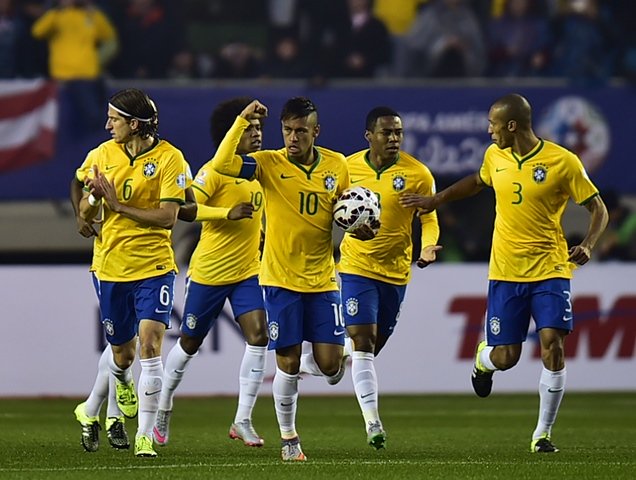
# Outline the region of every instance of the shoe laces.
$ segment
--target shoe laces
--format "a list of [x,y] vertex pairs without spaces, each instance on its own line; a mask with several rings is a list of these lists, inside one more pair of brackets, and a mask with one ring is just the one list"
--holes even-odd
[[92,422],[88,424],[83,424],[82,427],[83,434],[89,441],[94,442],[98,441],[99,435],[99,431],[101,428],[98,422]]
[[135,403],[134,398],[134,394],[133,389],[127,386],[124,386],[118,393],[118,399],[120,403],[125,404],[133,404]]

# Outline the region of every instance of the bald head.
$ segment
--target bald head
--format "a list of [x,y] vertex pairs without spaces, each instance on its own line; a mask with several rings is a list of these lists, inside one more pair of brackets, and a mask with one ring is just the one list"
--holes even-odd
[[519,94],[509,94],[500,98],[493,104],[492,108],[499,110],[502,120],[506,122],[513,120],[516,122],[518,129],[526,130],[531,128],[532,116],[532,109],[527,99]]

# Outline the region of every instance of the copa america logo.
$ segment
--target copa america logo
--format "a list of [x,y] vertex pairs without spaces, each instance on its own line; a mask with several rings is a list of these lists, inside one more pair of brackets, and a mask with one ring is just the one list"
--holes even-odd
[[559,144],[578,155],[586,169],[588,173],[598,168],[605,160],[609,152],[611,142],[610,131],[607,121],[597,107],[582,97],[574,96],[566,96],[558,99],[548,107],[539,119],[537,126],[537,134],[541,137]]

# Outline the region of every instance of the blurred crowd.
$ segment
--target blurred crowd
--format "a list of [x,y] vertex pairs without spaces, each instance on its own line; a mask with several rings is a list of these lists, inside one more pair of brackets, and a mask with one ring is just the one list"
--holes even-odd
[[[636,81],[636,2],[630,0],[399,0],[29,0],[0,0],[0,78],[45,76],[59,77],[60,58],[55,59],[55,50],[78,60],[78,65],[98,60],[98,74],[68,67],[66,73],[81,77],[105,75],[115,78],[164,79],[301,78],[319,82],[334,78],[371,78],[562,77],[578,83],[599,84],[614,76]],[[71,32],[82,14],[84,22],[82,36]],[[44,29],[41,24],[47,14],[49,26],[55,24],[55,28]]]
[[[0,0],[0,79],[46,77],[57,80],[74,110],[68,117],[87,132],[103,127],[103,106],[106,96],[105,79],[168,79],[176,82],[197,79],[305,79],[318,85],[334,79],[559,77],[569,79],[573,84],[598,85],[616,77],[636,82],[636,0],[385,0]],[[493,198],[484,195],[474,209],[446,207],[441,219],[444,249],[440,258],[447,261],[486,261],[491,230],[484,228],[483,212],[492,211]],[[599,260],[636,260],[636,212],[615,195],[605,199],[613,219],[599,249]]]

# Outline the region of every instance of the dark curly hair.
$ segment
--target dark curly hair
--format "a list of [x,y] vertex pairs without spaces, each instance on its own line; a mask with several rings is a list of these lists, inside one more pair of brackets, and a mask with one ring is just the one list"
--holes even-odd
[[219,145],[239,114],[253,101],[253,98],[243,96],[230,99],[222,102],[217,105],[213,111],[210,118],[210,132],[213,143],[217,146]]

